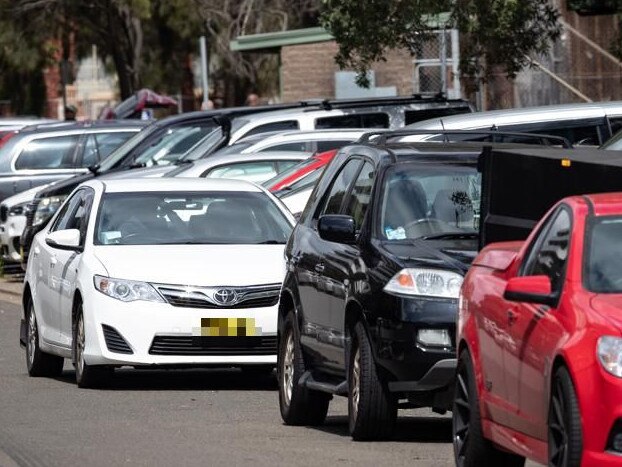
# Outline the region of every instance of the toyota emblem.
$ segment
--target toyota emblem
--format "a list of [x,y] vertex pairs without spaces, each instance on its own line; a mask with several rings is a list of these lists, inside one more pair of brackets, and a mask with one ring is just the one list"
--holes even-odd
[[231,289],[219,289],[214,293],[213,297],[216,303],[220,305],[230,305],[236,302],[238,298],[236,291]]

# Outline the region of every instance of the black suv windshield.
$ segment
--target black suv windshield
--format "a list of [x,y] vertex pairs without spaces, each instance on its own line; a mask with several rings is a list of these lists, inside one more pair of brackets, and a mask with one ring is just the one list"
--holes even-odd
[[383,183],[380,216],[380,237],[389,240],[400,240],[416,238],[427,238],[472,237],[478,233],[481,178],[475,167],[459,165],[448,165],[429,167],[420,164],[408,163],[396,165],[388,171]]

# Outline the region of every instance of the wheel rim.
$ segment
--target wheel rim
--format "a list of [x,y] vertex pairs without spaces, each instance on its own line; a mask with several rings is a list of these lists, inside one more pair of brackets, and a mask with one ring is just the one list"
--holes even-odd
[[76,368],[77,372],[81,375],[84,369],[84,359],[83,357],[85,344],[85,340],[84,325],[82,316],[80,316],[78,320],[77,327],[76,357]]
[[37,331],[36,316],[35,318],[34,310],[31,309],[29,314],[28,325],[27,347],[27,351],[28,361],[31,367],[33,364],[36,345]]
[[290,330],[286,341],[285,354],[283,358],[283,368],[282,372],[283,376],[282,381],[282,388],[286,404],[289,405],[291,400],[293,388],[294,374],[294,344],[292,332]]
[[560,381],[556,380],[551,402],[549,417],[548,437],[549,441],[549,465],[554,466],[563,466],[567,465],[568,443],[567,429],[564,415],[566,408],[563,392]]
[[452,424],[454,451],[457,465],[464,465],[466,450],[469,437],[470,417],[471,408],[470,405],[468,388],[465,379],[464,373],[460,372],[457,377],[456,393],[454,401],[453,420]]
[[352,411],[353,419],[356,420],[358,412],[359,403],[360,397],[361,365],[360,349],[357,348],[353,359],[352,374],[352,386],[351,391],[352,407]]

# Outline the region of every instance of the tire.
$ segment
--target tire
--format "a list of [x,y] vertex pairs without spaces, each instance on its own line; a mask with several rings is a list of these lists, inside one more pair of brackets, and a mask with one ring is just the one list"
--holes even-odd
[[458,467],[476,467],[487,466],[520,467],[525,465],[525,458],[499,449],[483,436],[479,403],[472,362],[468,351],[462,351],[459,358],[456,379],[453,411],[452,434],[455,462]]
[[314,426],[321,425],[325,420],[332,395],[325,393],[308,389],[298,384],[298,382],[305,371],[304,361],[302,351],[294,329],[295,319],[293,312],[289,312],[286,318],[284,329],[280,339],[277,369],[277,375],[279,391],[279,402],[282,419],[288,425],[301,425]]
[[73,337],[72,341],[76,379],[77,386],[81,388],[94,388],[103,386],[113,376],[114,368],[110,367],[88,365],[84,360],[84,351],[86,338],[82,308],[81,303],[75,317],[75,322],[73,328]]
[[27,331],[26,348],[26,361],[28,374],[33,377],[56,377],[61,375],[63,370],[64,358],[59,356],[49,354],[40,350],[39,343],[39,337],[38,324],[32,301],[28,303],[26,318]]
[[349,393],[348,398],[348,408],[349,430],[353,439],[357,441],[387,439],[393,435],[397,416],[397,400],[388,390],[387,384],[381,380],[377,370],[369,340],[365,329],[362,323],[358,321],[352,332],[352,343],[348,374]]
[[560,467],[571,467],[580,466],[583,450],[581,420],[577,397],[571,377],[565,367],[559,367],[555,373],[552,382],[548,421],[548,450],[549,466]]

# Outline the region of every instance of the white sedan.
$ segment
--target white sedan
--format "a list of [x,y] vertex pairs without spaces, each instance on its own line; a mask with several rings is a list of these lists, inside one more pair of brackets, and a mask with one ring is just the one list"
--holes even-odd
[[76,369],[77,384],[82,387],[97,385],[110,375],[114,367],[157,365],[215,365],[238,366],[257,371],[270,371],[276,362],[278,297],[285,270],[283,249],[295,222],[291,214],[266,190],[248,182],[231,180],[177,179],[128,179],[85,182],[73,192],[44,230],[35,237],[26,272],[23,301],[24,309],[20,339],[26,348],[28,373],[33,376],[57,375],[62,372],[64,358],[71,359]]

